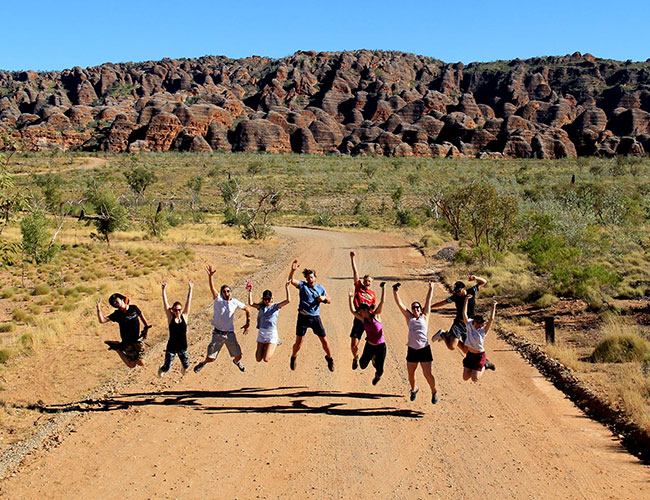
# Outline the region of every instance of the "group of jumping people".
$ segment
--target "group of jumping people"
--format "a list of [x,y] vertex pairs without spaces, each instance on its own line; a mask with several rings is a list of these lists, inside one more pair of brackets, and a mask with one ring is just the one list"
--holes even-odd
[[[257,362],[269,362],[280,342],[277,325],[279,310],[291,302],[290,286],[298,289],[299,300],[295,339],[290,359],[290,369],[295,371],[299,352],[307,330],[311,329],[321,342],[328,369],[334,372],[334,361],[324,327],[320,317],[320,305],[332,303],[324,287],[316,282],[316,272],[312,269],[303,269],[304,280],[298,280],[294,276],[299,266],[296,258],[292,263],[285,285],[285,299],[274,303],[272,291],[263,290],[260,302],[253,302],[253,284],[249,281],[246,286],[248,293],[248,306],[232,296],[232,289],[224,284],[217,292],[213,279],[216,270],[210,265],[206,267],[210,289],[213,297],[212,337],[204,360],[194,366],[194,372],[198,373],[208,364],[215,361],[225,343],[234,364],[243,372],[247,369],[242,362],[242,351],[235,332],[234,320],[236,311],[241,308],[246,316],[246,322],[241,328],[246,335],[250,325],[250,307],[257,310],[257,346],[255,356]],[[460,349],[465,355],[463,362],[463,380],[478,381],[486,369],[495,369],[495,365],[486,358],[484,342],[495,317],[497,302],[493,301],[488,321],[475,313],[475,300],[480,288],[488,282],[483,278],[470,275],[469,280],[477,283],[469,288],[462,282],[457,280],[450,296],[432,305],[434,283],[430,281],[424,305],[415,300],[408,309],[399,296],[400,282],[392,285],[394,299],[407,324],[408,332],[407,367],[411,401],[415,400],[419,390],[415,380],[418,364],[431,390],[431,400],[434,405],[439,399],[432,370],[433,358],[428,333],[428,324],[431,311],[450,303],[456,304],[456,315],[449,331],[441,330],[431,337],[432,342],[443,341],[449,350]],[[381,319],[381,314],[384,306],[386,281],[380,284],[381,293],[379,303],[372,288],[372,276],[366,275],[360,279],[355,260],[356,255],[353,250],[350,254],[355,289],[349,292],[349,309],[354,318],[351,333],[352,370],[364,369],[372,362],[375,372],[372,384],[376,385],[382,378],[387,350]],[[144,366],[144,344],[150,325],[140,309],[122,294],[112,294],[108,302],[116,310],[106,317],[102,314],[101,299],[97,301],[97,314],[100,323],[116,322],[119,326],[121,341],[105,341],[110,350],[115,350],[128,367]],[[175,357],[179,358],[183,376],[190,365],[187,349],[187,329],[194,281],[189,280],[186,304],[176,301],[170,307],[166,293],[167,281],[161,283],[163,304],[169,328],[169,335],[163,364],[158,368],[158,377],[168,372]],[[366,336],[363,351],[359,357],[359,344],[364,332]]]

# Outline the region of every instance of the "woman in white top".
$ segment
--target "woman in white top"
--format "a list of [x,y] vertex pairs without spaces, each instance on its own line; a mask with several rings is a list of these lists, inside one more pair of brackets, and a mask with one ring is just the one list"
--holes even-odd
[[493,302],[490,318],[486,324],[481,315],[475,315],[473,319],[469,319],[467,313],[468,303],[472,297],[471,295],[466,295],[463,310],[463,321],[466,326],[466,333],[467,337],[464,343],[467,350],[466,356],[463,361],[463,380],[466,381],[470,379],[474,382],[477,382],[485,370],[486,360],[486,355],[484,347],[484,341],[495,317],[497,302]]
[[249,281],[246,286],[248,293],[248,305],[258,310],[257,325],[258,331],[256,355],[256,362],[269,362],[273,354],[276,347],[280,342],[277,327],[277,321],[280,308],[290,303],[290,295],[289,290],[290,280],[285,283],[286,300],[280,302],[272,302],[272,292],[269,290],[264,290],[262,294],[262,300],[258,303],[254,303],[252,296],[252,282]]
[[408,325],[408,341],[407,366],[409,382],[411,387],[410,396],[411,402],[415,399],[419,389],[416,385],[415,374],[418,364],[421,366],[423,374],[431,389],[433,405],[439,402],[434,378],[431,367],[433,359],[428,338],[428,327],[434,284],[430,281],[424,307],[417,301],[412,303],[409,311],[399,297],[398,291],[400,283],[393,284],[393,290],[394,298]]

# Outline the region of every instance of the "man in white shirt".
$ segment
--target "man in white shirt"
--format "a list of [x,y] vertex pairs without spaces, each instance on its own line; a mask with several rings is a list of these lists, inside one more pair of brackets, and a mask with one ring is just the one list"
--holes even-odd
[[242,352],[234,331],[234,316],[237,309],[242,309],[246,314],[246,322],[242,328],[244,334],[247,334],[250,322],[250,310],[244,303],[232,297],[230,286],[223,285],[218,293],[213,283],[213,276],[216,271],[210,264],[206,269],[209,279],[210,289],[214,298],[213,309],[213,318],[211,323],[214,328],[212,335],[212,339],[207,349],[207,354],[205,360],[197,364],[194,368],[194,372],[198,373],[206,364],[215,361],[224,343],[228,349],[229,353],[233,358],[233,363],[244,373],[245,367],[241,361],[242,357]]

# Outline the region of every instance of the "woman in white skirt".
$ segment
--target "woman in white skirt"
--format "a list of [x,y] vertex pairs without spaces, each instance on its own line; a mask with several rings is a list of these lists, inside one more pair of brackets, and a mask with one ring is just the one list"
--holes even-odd
[[275,350],[276,346],[280,343],[277,328],[277,321],[280,308],[290,303],[290,295],[289,290],[290,280],[285,285],[286,299],[281,302],[272,303],[273,296],[271,290],[265,290],[262,295],[262,300],[258,303],[254,303],[252,297],[252,282],[248,282],[246,286],[248,293],[248,305],[258,310],[257,323],[258,335],[257,340],[256,359],[259,363],[260,361],[269,362]]

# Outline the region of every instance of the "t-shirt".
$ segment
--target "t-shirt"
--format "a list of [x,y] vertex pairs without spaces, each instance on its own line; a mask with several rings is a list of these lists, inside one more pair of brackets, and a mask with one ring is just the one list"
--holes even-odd
[[277,321],[279,313],[279,303],[274,303],[267,306],[263,306],[258,310],[257,323],[257,328],[267,331],[277,331]]
[[[453,294],[445,300],[448,303],[455,303],[456,307],[456,315],[455,320],[463,322],[463,309],[465,301],[465,296],[460,296],[456,294]],[[468,301],[467,314],[468,318],[474,317],[475,305],[475,300],[479,290],[478,284],[472,287],[467,289],[467,294],[472,295],[472,298]]]
[[321,302],[318,299],[318,297],[327,295],[323,286],[319,284],[315,284],[312,288],[305,281],[299,281],[299,295],[300,301],[298,310],[308,315],[313,316],[319,315],[319,310]]
[[245,305],[240,301],[234,298],[225,301],[220,293],[214,300],[213,307],[213,314],[212,325],[217,329],[221,331],[234,332],[234,322],[233,322],[235,311],[238,309],[244,309]]
[[354,297],[353,301],[355,310],[358,310],[360,304],[364,303],[370,306],[374,305],[376,301],[376,297],[375,292],[368,288],[364,288],[360,280],[356,280],[355,285]]
[[464,343],[468,347],[476,351],[480,352],[484,352],[484,343],[486,336],[485,325],[478,329],[474,328],[474,319],[469,319],[467,323],[467,337]]
[[117,309],[107,317],[108,319],[119,324],[120,335],[123,342],[132,343],[138,340],[140,333],[140,326],[139,317],[142,313],[136,305],[128,305],[126,310]]
[[407,345],[414,349],[422,349],[429,345],[428,334],[428,326],[426,318],[423,315],[416,319],[413,315],[408,322],[408,340]]

